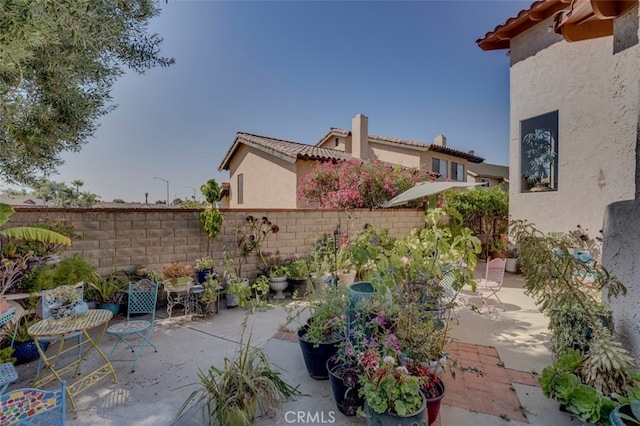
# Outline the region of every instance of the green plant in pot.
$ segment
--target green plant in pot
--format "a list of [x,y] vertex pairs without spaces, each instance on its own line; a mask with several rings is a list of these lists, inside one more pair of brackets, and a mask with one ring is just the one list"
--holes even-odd
[[[7,332],[11,335],[15,332],[15,337],[12,356],[16,359],[16,364],[21,364],[33,361],[40,357],[36,344],[33,339],[28,333],[28,328],[39,321],[39,318],[34,315],[27,314],[20,317],[16,323],[12,323]],[[42,348],[45,352],[49,345],[49,342],[41,342]]]
[[214,274],[214,269],[216,265],[215,260],[209,256],[205,256],[195,260],[195,270],[197,278],[198,283],[202,284],[205,281],[207,274]]
[[114,315],[118,314],[125,300],[127,281],[119,277],[117,273],[113,273],[108,276],[88,283],[89,288],[88,299],[95,302],[98,308],[111,310]]
[[285,269],[287,278],[292,287],[294,293],[300,296],[307,294],[307,286],[309,282],[309,268],[307,260],[304,257],[292,256],[286,265]]
[[329,378],[326,366],[327,361],[337,353],[339,342],[345,337],[345,330],[346,288],[342,287],[331,286],[323,290],[319,290],[311,293],[309,307],[310,317],[305,325],[298,328],[299,343],[308,373],[313,379],[325,379]]
[[251,346],[251,336],[244,342],[245,319],[238,348],[232,358],[225,358],[223,366],[217,367],[212,365],[205,371],[198,370],[199,383],[192,384],[200,387],[191,393],[176,415],[175,421],[179,418],[192,401],[198,402],[204,402],[203,410],[209,425],[213,425],[217,421],[220,425],[238,426],[252,424],[257,406],[264,413],[271,414],[283,400],[299,394],[297,387],[292,386],[281,378],[281,373],[271,363],[267,355],[259,348]]

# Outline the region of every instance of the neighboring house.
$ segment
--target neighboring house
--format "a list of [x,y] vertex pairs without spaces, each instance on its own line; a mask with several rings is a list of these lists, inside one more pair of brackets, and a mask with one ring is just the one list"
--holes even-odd
[[602,263],[627,286],[628,296],[611,301],[617,331],[628,340],[636,356],[640,356],[640,327],[637,316],[640,306],[640,230],[640,218],[638,150],[640,143],[640,25],[638,1],[566,0],[534,1],[530,7],[489,31],[478,43],[483,50],[509,49],[510,62],[511,141],[510,158],[510,214],[514,219],[528,219],[544,231],[569,231],[580,225],[594,236],[601,228],[604,232]]
[[15,206],[43,207],[46,207],[47,205],[43,200],[32,196],[24,195],[16,195],[2,194],[0,197],[0,203]]
[[498,185],[502,185],[503,189],[508,190],[509,188],[509,167],[505,166],[486,163],[470,163],[467,172],[467,182],[482,182],[484,187],[492,187]]
[[232,208],[300,208],[309,207],[302,201],[297,199],[297,188],[302,177],[309,173],[318,162],[339,160],[351,158],[368,159],[375,159],[408,167],[415,167],[437,172],[444,178],[465,182],[468,163],[482,163],[483,158],[447,147],[446,138],[439,134],[433,143],[429,143],[372,135],[368,135],[368,118],[360,113],[352,121],[352,131],[332,128],[315,146],[244,133],[238,133],[232,145],[227,152],[218,169],[230,171],[230,181],[228,187],[224,189],[223,205]]

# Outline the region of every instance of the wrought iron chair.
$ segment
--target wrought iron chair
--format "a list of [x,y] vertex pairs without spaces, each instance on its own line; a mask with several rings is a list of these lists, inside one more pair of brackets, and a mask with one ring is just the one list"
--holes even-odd
[[[147,279],[143,279],[133,283],[129,283],[128,296],[128,308],[126,321],[109,326],[106,333],[117,338],[116,342],[108,357],[111,362],[120,361],[133,362],[132,369],[134,373],[137,362],[145,346],[152,346],[157,353],[157,348],[151,341],[149,337],[153,329],[155,317],[157,299],[158,285]],[[133,359],[117,359],[113,358],[114,353],[121,342],[128,346],[134,354],[138,348],[138,350]],[[136,315],[138,314],[146,314],[151,315],[150,320],[138,319],[131,319],[131,315]],[[126,338],[141,338],[140,342],[133,343]]]
[[458,299],[460,295],[461,288],[456,290],[455,287],[456,278],[454,274],[450,273],[446,273],[440,281],[440,285],[441,285],[444,291],[443,297],[445,304],[453,315],[456,320],[456,323],[459,324],[459,317],[455,311],[455,307]]
[[[41,309],[42,319],[46,319],[51,317],[51,309],[55,303],[55,298],[57,291],[63,287],[69,287],[67,286],[61,286],[50,290],[43,290],[41,296],[42,311]],[[65,341],[67,339],[77,338],[77,342],[75,354],[77,354],[77,358],[78,360],[82,358],[82,346],[83,334],[80,332],[76,333],[72,333],[65,337]],[[73,286],[80,295],[80,300],[84,300],[84,283],[81,282]],[[40,339],[41,343],[49,342],[51,344],[60,340],[60,338],[53,337],[46,339]],[[40,375],[43,362],[40,356],[38,364],[36,377]],[[70,353],[60,356],[63,357],[74,355]],[[61,353],[68,352],[66,350]]]
[[478,280],[478,292],[482,299],[483,303],[488,306],[487,301],[489,297],[493,296],[497,299],[504,312],[505,308],[503,303],[499,298],[498,293],[502,288],[505,270],[506,259],[495,258],[488,262],[487,261],[485,274],[483,279]]
[[[2,388],[0,391],[0,395],[2,395],[9,385],[17,380],[18,380],[18,373],[12,363],[6,362],[0,365],[0,385]],[[18,321],[15,315],[16,311],[16,308],[9,308],[9,310],[0,314],[0,327],[12,321],[15,325]],[[11,347],[13,347],[13,343],[16,339],[16,332],[18,331],[18,327],[13,327],[13,335],[11,338]]]
[[16,389],[0,396],[0,424],[5,425],[36,425],[65,426],[66,396],[66,382],[63,381],[60,389],[52,391],[30,388]]

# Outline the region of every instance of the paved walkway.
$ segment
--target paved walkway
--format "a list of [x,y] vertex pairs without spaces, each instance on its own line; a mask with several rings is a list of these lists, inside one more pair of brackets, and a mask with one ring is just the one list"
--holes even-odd
[[[438,425],[578,425],[571,415],[559,411],[557,402],[544,398],[536,382],[536,374],[552,361],[547,345],[549,337],[546,322],[529,297],[523,295],[521,277],[508,274],[500,296],[507,310],[488,309],[470,291],[464,290],[464,304],[457,309],[460,323],[451,320],[449,334],[455,339],[450,348],[449,361],[457,360],[456,378],[445,375],[446,393],[438,421]],[[199,407],[193,408],[174,423],[174,416],[187,397],[196,387],[188,385],[197,382],[197,369],[205,370],[209,365],[222,365],[224,357],[232,356],[245,313],[242,309],[223,309],[213,317],[192,320],[182,317],[166,318],[165,312],[159,311],[152,340],[158,347],[158,354],[149,349],[144,353],[134,373],[130,373],[130,364],[117,363],[118,384],[106,379],[98,383],[77,398],[78,413],[68,412],[68,425],[206,425]],[[283,376],[292,383],[299,384],[303,395],[285,403],[273,417],[263,416],[256,418],[256,425],[311,424],[361,425],[366,422],[361,418],[347,418],[336,409],[329,382],[310,379],[308,375],[294,334],[277,332],[286,324],[287,312],[280,306],[249,317],[248,323],[252,333],[252,343],[263,348],[273,362],[283,369]],[[9,389],[29,386],[35,374],[36,362],[16,367],[21,379]],[[107,335],[99,345],[105,350],[110,349],[114,343]],[[86,362],[89,369],[94,360],[90,357]],[[285,305],[297,304],[288,298]]]

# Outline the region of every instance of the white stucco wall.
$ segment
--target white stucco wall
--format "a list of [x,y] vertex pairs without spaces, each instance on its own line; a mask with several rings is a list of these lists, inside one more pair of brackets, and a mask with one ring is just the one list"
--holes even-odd
[[[640,216],[640,198],[636,195],[635,200],[615,203],[607,208],[605,217],[603,259],[603,265],[627,287],[627,295],[621,298],[613,299],[610,303],[614,313],[614,320],[617,332],[631,349],[636,360],[640,359]],[[632,145],[636,148],[640,143],[639,129],[640,117],[640,30],[638,6],[614,21],[614,46],[613,55],[615,62],[613,75],[614,87],[611,119],[615,121],[612,136],[621,146]],[[640,168],[636,162],[634,169],[635,185],[631,184],[637,195],[640,181]],[[629,155],[634,161],[636,157],[635,152]]]
[[[613,36],[572,43],[565,42],[561,36],[549,31],[553,21],[549,18],[512,39],[510,55],[511,60],[510,81],[511,86],[510,157],[510,215],[515,219],[527,219],[543,231],[569,231],[580,225],[595,236],[602,226],[605,207],[613,202],[632,199],[634,195],[635,165],[635,140],[625,131],[618,130],[621,103],[614,103],[615,90],[620,90],[614,78],[616,71],[616,60],[613,54]],[[558,110],[558,162],[558,190],[552,192],[520,193],[520,121]]]

